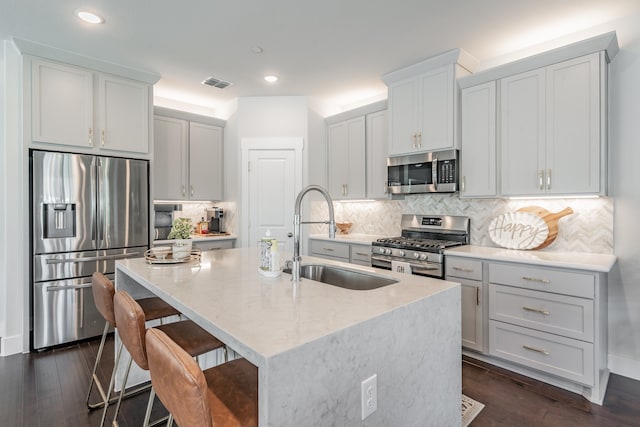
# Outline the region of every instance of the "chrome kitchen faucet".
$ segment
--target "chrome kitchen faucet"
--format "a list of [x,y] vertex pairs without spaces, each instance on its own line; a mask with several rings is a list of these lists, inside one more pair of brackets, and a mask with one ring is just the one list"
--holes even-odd
[[[310,185],[303,189],[298,195],[295,202],[294,219],[294,250],[292,270],[292,281],[295,283],[299,282],[300,278],[300,263],[301,259],[300,252],[300,228],[301,224],[329,224],[329,238],[335,238],[335,222],[333,204],[332,200],[326,189],[316,185]],[[301,203],[304,195],[313,190],[320,192],[327,202],[329,211],[329,221],[311,221],[301,222],[301,216],[300,212],[301,208]]]

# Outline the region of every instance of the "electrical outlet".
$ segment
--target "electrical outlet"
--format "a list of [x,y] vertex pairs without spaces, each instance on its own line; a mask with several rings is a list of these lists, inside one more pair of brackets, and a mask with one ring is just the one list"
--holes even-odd
[[377,374],[375,374],[361,382],[361,400],[362,420],[363,420],[377,410]]

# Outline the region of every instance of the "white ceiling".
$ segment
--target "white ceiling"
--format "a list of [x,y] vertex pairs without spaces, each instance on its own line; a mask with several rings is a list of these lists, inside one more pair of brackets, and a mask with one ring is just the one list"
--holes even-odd
[[[640,1],[636,0],[248,0],[223,1],[219,0],[88,0],[0,0],[0,37],[14,36],[123,65],[157,73],[163,76],[155,88],[157,99],[171,99],[202,106],[214,114],[235,98],[247,96],[303,95],[311,97],[329,114],[355,105],[386,97],[386,89],[379,76],[460,46],[477,58],[484,67],[509,59],[509,55],[526,47],[577,34],[593,35],[616,29],[616,24],[632,17],[639,26]],[[95,11],[105,17],[105,24],[93,26],[80,22],[72,13],[79,7]],[[201,85],[200,81],[209,76],[231,81],[234,85],[223,90]],[[281,78],[277,84],[268,84],[262,79],[265,74],[276,74]],[[264,53],[254,54],[250,49],[259,45]]]

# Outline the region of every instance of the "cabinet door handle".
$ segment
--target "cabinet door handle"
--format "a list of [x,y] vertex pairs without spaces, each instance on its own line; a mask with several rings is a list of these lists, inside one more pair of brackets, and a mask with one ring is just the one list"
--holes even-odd
[[476,305],[478,306],[480,305],[480,301],[479,294],[480,288],[478,287],[476,287]]
[[414,149],[417,148],[417,133],[414,132],[412,135],[412,145]]
[[546,175],[547,190],[550,190],[551,188],[551,169],[548,169]]
[[190,195],[193,196],[194,196],[194,188],[192,184],[190,187]]
[[523,306],[522,309],[526,311],[533,312],[545,315],[550,315],[550,312],[546,310],[528,307],[527,306]]
[[464,272],[468,272],[469,273],[474,271],[474,269],[467,268],[455,266],[453,266],[452,269],[458,271]]
[[88,142],[89,146],[93,146],[93,130],[90,126],[88,134]]
[[105,130],[103,130],[105,129],[101,130],[101,146],[103,146],[104,148],[105,142]]
[[465,192],[465,178],[467,177],[463,176],[461,182],[461,191],[464,192]]
[[543,190],[544,189],[543,182],[543,176],[544,172],[541,170],[539,170],[538,173],[538,184],[539,190]]
[[548,279],[544,279],[526,276],[522,276],[522,279],[526,281],[536,282],[538,283],[549,284],[550,282],[550,280]]
[[421,132],[418,132],[417,135],[417,147],[420,148],[421,146],[421,136],[422,138]]
[[184,185],[182,187],[182,196],[185,196],[186,194],[186,189]]
[[522,348],[532,351],[540,353],[545,355],[549,355],[549,352],[544,350],[543,350],[533,347],[526,345],[522,345]]

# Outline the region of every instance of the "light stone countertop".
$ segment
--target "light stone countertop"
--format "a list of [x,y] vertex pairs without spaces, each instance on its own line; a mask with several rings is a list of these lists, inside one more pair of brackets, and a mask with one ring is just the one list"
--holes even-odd
[[349,290],[305,279],[295,286],[287,273],[275,278],[264,277],[258,271],[258,248],[235,248],[202,253],[202,260],[173,265],[147,264],[143,258],[118,260],[116,264],[116,288],[128,291],[135,298],[151,292],[170,303],[186,316],[217,337],[258,368],[258,406],[260,427],[297,426],[361,425],[361,382],[377,374],[377,393],[381,403],[366,424],[371,426],[408,425],[460,425],[461,367],[461,287],[458,283],[382,270],[307,256],[302,263],[330,264],[399,280],[396,284],[366,291]]
[[552,267],[556,267],[608,273],[613,267],[618,259],[615,255],[572,252],[529,251],[490,247],[468,245],[445,250],[445,255],[458,256],[462,257],[486,259],[498,261],[517,262]]
[[389,237],[389,236],[378,235],[358,234],[340,234],[337,231],[334,239],[329,238],[327,234],[314,234],[309,236],[310,239],[322,240],[349,243],[371,245],[372,242],[380,238]]
[[216,335],[257,366],[265,364],[268,358],[296,347],[433,295],[457,285],[452,282],[411,275],[405,275],[375,268],[305,256],[302,264],[329,264],[397,279],[399,283],[367,291],[348,290],[302,278],[297,290],[291,283],[291,275],[284,273],[278,278],[263,277],[258,271],[258,253],[256,248],[237,248],[203,253],[201,262],[168,265],[158,264],[150,265],[142,258],[119,260],[116,266],[153,293],[166,299],[193,320],[199,318],[215,326]]

